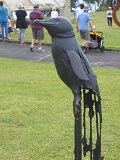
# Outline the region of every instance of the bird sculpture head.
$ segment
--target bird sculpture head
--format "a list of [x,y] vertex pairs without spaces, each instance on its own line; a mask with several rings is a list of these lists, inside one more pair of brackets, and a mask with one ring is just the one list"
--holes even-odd
[[45,27],[48,31],[51,37],[54,38],[54,37],[57,38],[69,38],[75,36],[71,22],[66,18],[61,16],[57,16],[59,17],[49,19],[47,20],[42,20],[36,19],[34,22],[39,24],[40,26]]

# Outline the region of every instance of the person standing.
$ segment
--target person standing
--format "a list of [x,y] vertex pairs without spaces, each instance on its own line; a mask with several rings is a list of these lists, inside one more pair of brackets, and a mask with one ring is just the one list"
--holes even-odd
[[0,21],[2,33],[2,39],[8,39],[8,12],[7,8],[3,6],[3,1],[0,1]]
[[34,8],[30,13],[30,22],[33,36],[30,48],[30,51],[34,52],[33,51],[34,45],[37,39],[38,41],[38,48],[37,52],[42,52],[46,51],[42,48],[42,41],[44,38],[44,32],[43,27],[36,23],[34,23],[34,20],[37,19],[43,20],[44,18],[44,16],[42,12],[40,11],[39,10],[39,6],[38,4],[34,4]]
[[13,32],[12,26],[11,17],[12,16],[8,15],[8,39],[11,39],[11,32]]
[[110,26],[111,28],[112,24],[112,12],[113,12],[111,7],[110,6],[107,12],[107,18],[108,26]]
[[27,43],[24,42],[26,29],[28,28],[27,21],[26,20],[27,12],[26,12],[22,3],[19,3],[18,5],[19,11],[18,9],[15,13],[17,17],[16,24],[16,28],[19,29],[19,39],[18,40],[20,41],[20,45],[23,45]]
[[51,18],[54,18],[58,16],[58,12],[57,12],[55,7],[53,7],[51,14]]
[[83,11],[81,8],[81,4],[82,6],[83,9],[84,5],[83,3],[82,5],[79,1],[77,4],[77,8],[72,8],[71,6],[67,6],[71,8],[71,10],[75,12],[76,14],[76,19],[77,19],[79,14]]
[[[81,39],[83,39],[83,44],[82,48],[83,52],[86,52],[88,47],[88,45],[90,41],[90,33],[91,30],[92,32],[92,27],[93,29],[92,25],[91,18],[89,14],[88,15],[88,10],[89,10],[88,6],[84,6],[84,11],[78,15],[78,20],[77,21],[78,25],[75,27],[77,27],[77,31],[81,32],[80,33]],[[90,26],[90,32],[89,29],[89,28]]]

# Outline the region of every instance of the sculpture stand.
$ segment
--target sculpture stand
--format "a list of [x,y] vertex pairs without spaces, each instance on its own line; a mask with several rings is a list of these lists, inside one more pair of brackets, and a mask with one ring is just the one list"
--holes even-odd
[[75,156],[75,160],[82,160],[82,142],[81,144],[82,140],[82,123],[81,108],[81,104],[77,105],[75,104],[75,100],[73,103],[73,108],[75,123],[75,127],[74,125],[75,134],[74,132],[75,138],[75,147],[74,152]]
[[[101,104],[101,100],[95,95],[91,93],[91,91],[87,92],[89,91],[86,92],[86,90],[83,90],[83,102],[84,106],[83,113],[83,136],[82,133],[82,111],[81,104],[82,94],[80,95],[80,99],[79,103],[75,101],[75,99],[74,98],[73,104],[73,108],[75,123],[74,129],[75,133],[75,148],[74,152],[75,156],[75,160],[82,160],[82,151],[83,149],[83,154],[85,158],[88,151],[89,153],[90,151],[90,160],[103,160],[104,158],[105,157],[101,157],[101,129],[102,117]],[[96,140],[95,149],[93,146],[93,128],[92,124],[93,118],[95,115],[96,123]],[[87,138],[88,133],[87,135],[86,118],[86,109],[88,109],[89,125],[89,138]],[[89,139],[89,141],[87,144],[87,139]]]

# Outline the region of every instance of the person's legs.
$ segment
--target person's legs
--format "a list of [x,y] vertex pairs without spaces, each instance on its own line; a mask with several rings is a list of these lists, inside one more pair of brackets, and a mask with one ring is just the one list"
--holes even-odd
[[26,29],[22,28],[20,29],[21,39],[21,43],[24,43],[25,35],[25,33]]
[[110,19],[110,26],[112,26],[112,16]]
[[36,41],[36,40],[33,36],[30,48],[30,52],[31,50],[33,52],[34,45]]
[[6,38],[4,36],[4,24],[5,23],[1,22],[1,27],[2,35],[2,39]]
[[5,38],[8,39],[8,23],[6,22],[4,22],[5,35]]
[[109,19],[109,27],[110,25],[110,17]]
[[109,25],[109,17],[107,17],[108,27]]
[[112,26],[112,17],[108,17],[108,26]]
[[46,50],[42,49],[42,41],[44,38],[44,31],[42,27],[37,33],[38,43],[38,52],[42,52],[40,51],[44,52]]
[[36,35],[37,32],[34,30],[32,30],[33,37],[32,40],[30,48],[30,51],[34,52],[33,51],[34,45],[36,41],[37,37],[37,33]]
[[36,39],[32,38],[31,46],[33,46],[33,48],[36,41]]
[[83,44],[82,48],[83,52],[87,51],[88,45],[90,41],[90,35],[89,30],[80,30],[80,35],[82,40],[83,38]]
[[45,52],[45,51],[42,47],[42,40],[39,40],[38,43],[38,48],[37,52]]
[[11,39],[11,34],[12,33],[8,32],[8,39]]
[[85,53],[88,49],[88,47],[89,41],[85,40],[83,42],[82,51]]
[[42,40],[41,40],[39,41],[38,42],[38,48],[42,48]]
[[20,29],[17,28],[19,34],[18,37],[18,41],[21,42],[21,34]]
[[8,27],[8,39],[11,39],[11,32],[13,32],[13,31],[12,27]]
[[88,43],[91,41],[88,40],[84,40],[83,42],[83,46],[88,47]]

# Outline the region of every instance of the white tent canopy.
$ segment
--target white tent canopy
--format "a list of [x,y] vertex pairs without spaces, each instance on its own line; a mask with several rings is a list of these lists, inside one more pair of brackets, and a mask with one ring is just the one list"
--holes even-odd
[[70,17],[70,10],[68,6],[70,5],[70,0],[3,0],[4,6],[6,6],[9,11],[9,13],[11,13],[18,9],[18,4],[21,3],[23,4],[27,12],[28,11],[29,11],[33,9],[33,5],[36,3],[39,4],[40,8],[40,10],[47,10],[52,8],[55,7],[60,9],[60,15],[64,16],[68,18]]

